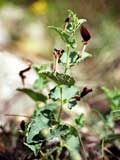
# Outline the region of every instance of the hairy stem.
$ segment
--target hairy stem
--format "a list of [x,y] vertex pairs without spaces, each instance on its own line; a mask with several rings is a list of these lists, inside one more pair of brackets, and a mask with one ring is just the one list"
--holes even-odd
[[61,101],[59,113],[58,117],[58,121],[60,121],[61,113],[62,113],[63,103],[63,98],[62,87],[60,87],[60,93]]
[[70,47],[71,46],[67,45],[67,59],[65,69],[64,73],[66,73],[69,68],[69,53]]

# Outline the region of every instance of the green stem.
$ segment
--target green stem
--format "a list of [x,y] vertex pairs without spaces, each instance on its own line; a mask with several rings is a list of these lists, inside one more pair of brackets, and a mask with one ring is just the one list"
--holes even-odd
[[58,118],[58,123],[60,121],[61,113],[62,113],[63,103],[63,98],[62,87],[60,87],[60,93],[61,101],[59,113]]
[[101,148],[102,152],[102,158],[104,158],[104,138],[103,138],[101,146],[102,150]]
[[87,160],[86,153],[83,142],[82,141],[81,137],[77,129],[76,129],[79,141],[80,144],[83,150],[83,154],[84,160]]
[[64,73],[66,73],[69,68],[69,50],[70,48],[68,44],[67,47],[67,59],[65,69]]

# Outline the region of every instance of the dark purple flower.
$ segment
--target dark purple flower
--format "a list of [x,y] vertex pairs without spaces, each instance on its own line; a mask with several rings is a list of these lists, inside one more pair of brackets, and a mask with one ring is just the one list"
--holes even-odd
[[25,83],[26,76],[25,73],[27,72],[31,69],[32,63],[29,59],[28,61],[29,63],[27,68],[24,69],[19,72],[19,75],[21,79],[23,86]]
[[91,36],[89,32],[86,27],[85,28],[83,24],[80,28],[80,32],[84,42],[86,42],[90,40],[91,38]]
[[65,51],[63,50],[59,50],[55,48],[53,53],[56,59],[57,57],[59,59],[63,53]]
[[88,89],[87,87],[84,87],[81,93],[79,94],[81,95],[77,95],[73,97],[76,101],[81,101],[79,100],[88,94],[88,93],[92,92],[92,89]]
[[94,90],[90,89],[89,89],[86,87],[85,86],[80,94],[80,98],[81,98],[83,97]]

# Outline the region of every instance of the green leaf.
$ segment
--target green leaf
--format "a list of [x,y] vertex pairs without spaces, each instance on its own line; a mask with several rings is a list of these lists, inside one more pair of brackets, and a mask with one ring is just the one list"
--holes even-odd
[[49,119],[48,125],[51,126],[52,126],[58,123],[55,118],[54,112],[49,109],[45,109],[41,111],[42,115],[45,115],[43,116]]
[[43,107],[40,106],[39,108],[39,105],[37,106],[32,116],[33,119],[37,117],[38,116],[40,115],[38,114],[41,114],[47,118],[50,119],[52,116],[53,118],[53,113],[55,113],[57,106],[56,104],[48,104]]
[[75,120],[76,124],[80,126],[81,129],[84,125],[85,121],[84,114],[82,112]]
[[55,113],[57,106],[55,103],[50,103],[52,104],[48,104],[42,107],[43,106],[39,105],[41,106],[37,105],[34,112],[32,116],[32,118],[34,118],[39,115],[42,111],[47,110],[52,111],[50,112]]
[[46,109],[48,109],[53,112],[54,111],[55,111],[57,107],[56,103],[51,103],[53,104],[48,104],[45,106],[43,107]]
[[78,17],[70,10],[68,10],[68,15],[69,13],[68,17],[70,18],[70,22],[67,24],[66,29],[64,29],[57,27],[53,26],[49,26],[49,28],[50,28],[57,32],[60,36],[63,41],[68,44],[73,48],[75,48],[77,46],[76,43],[74,36],[75,33],[82,23],[86,22],[86,20],[84,19],[78,19]]
[[77,101],[73,99],[71,99],[68,104],[68,108],[71,109],[77,105]]
[[34,145],[30,144],[24,143],[26,147],[27,146],[32,152],[33,150],[34,155],[37,156],[37,154],[38,154],[40,150],[41,144],[32,144]]
[[115,90],[111,90],[106,87],[102,87],[103,90],[106,96],[110,103],[110,108],[111,106],[112,111],[119,110],[120,109],[119,105],[120,107],[120,91],[116,88],[113,89]]
[[40,132],[44,130],[42,129],[48,128],[48,125],[49,119],[44,116],[40,113],[38,113],[40,114],[35,117],[35,115],[30,122],[30,127],[28,133],[25,135],[27,135],[27,139],[26,140],[28,144],[35,142],[36,142],[38,141],[33,138],[37,135],[39,137]]
[[115,128],[114,121],[114,120],[112,116],[108,115],[107,114],[106,119],[107,119],[106,124],[109,128],[113,130],[114,126]]
[[30,97],[35,101],[37,101],[46,102],[47,98],[46,96],[38,92],[33,91],[32,89],[26,88],[18,88],[17,90],[26,94]]
[[77,137],[78,137],[78,133],[76,128],[75,127],[71,125],[70,128],[70,132],[68,136],[70,135],[71,137],[71,135]]
[[76,31],[80,26],[82,24],[87,21],[85,20],[87,19],[78,19],[77,15],[73,12],[70,10],[68,10],[68,16],[70,19],[70,21],[67,27],[67,32],[71,33],[69,34],[74,34]]
[[35,81],[33,85],[33,88],[39,90],[40,90],[45,87],[46,87],[46,86],[48,82],[48,80],[44,77],[42,76],[37,79]]
[[35,70],[38,75],[43,72],[47,72],[51,70],[51,63],[47,63],[49,64],[36,65],[33,65],[33,69]]
[[68,135],[65,142],[68,147],[70,155],[70,159],[73,160],[80,160],[81,159],[79,151],[80,146],[79,142],[78,137],[77,137],[73,135],[69,135],[69,137]]
[[86,22],[88,21],[85,19],[79,19],[79,24],[81,25]]
[[[74,51],[73,51],[71,52],[70,53],[68,59],[69,65],[72,66],[73,66],[79,62],[79,58],[80,58],[78,53]],[[67,54],[65,51],[60,58],[59,63],[61,63],[65,65],[67,61]]]
[[70,131],[70,127],[64,124],[59,124],[58,126],[51,129],[51,132],[49,138],[50,139],[57,137],[66,136]]
[[114,91],[112,91],[106,87],[102,87],[102,89],[108,98],[113,98],[113,94],[114,96],[113,92]]
[[115,109],[116,110],[111,111],[111,114],[114,120],[120,120],[120,108],[119,110]]
[[73,77],[71,77],[68,75],[66,75],[61,73],[55,72],[57,73],[51,72],[44,72],[40,74],[43,75],[52,80],[59,85],[68,85],[69,86],[74,85],[75,81]]
[[92,55],[91,54],[87,52],[83,52],[82,54],[82,58],[81,56],[80,60],[84,60],[90,57],[92,57]]
[[117,140],[119,140],[120,138],[120,134],[111,134],[107,135],[104,139],[104,142],[107,143]]
[[64,31],[64,30],[58,27],[53,26],[49,26],[50,29],[52,29],[58,33],[63,41],[68,44],[73,48],[77,47],[76,46],[76,42],[74,38],[69,34]]
[[49,127],[53,126],[58,123],[57,122],[55,118],[55,111],[57,106],[54,104],[49,104],[43,107],[41,107],[37,106],[33,114],[31,120],[30,118],[30,122],[27,124],[26,133],[26,143],[30,144],[34,142],[35,143],[37,143],[43,140],[42,136],[42,132],[43,134],[44,129],[49,129]]
[[[75,96],[76,92],[77,92],[77,88],[74,86],[69,87],[64,85],[62,87],[62,94],[63,100],[68,100],[72,97]],[[61,99],[60,90],[60,86],[57,86],[51,90],[49,94],[49,97],[54,100],[56,100]]]
[[106,124],[107,122],[107,117],[103,114],[97,109],[93,109],[93,113],[94,111],[102,121]]
[[102,89],[109,100],[110,99],[116,99],[120,98],[120,91],[116,88],[113,89],[115,90],[111,90],[106,87],[102,87]]

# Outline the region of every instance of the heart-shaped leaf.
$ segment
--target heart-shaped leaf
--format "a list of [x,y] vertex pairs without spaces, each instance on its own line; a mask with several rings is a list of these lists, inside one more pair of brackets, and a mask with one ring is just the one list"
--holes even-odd
[[[74,86],[69,87],[64,85],[62,87],[62,94],[63,100],[68,100],[72,97],[74,97],[77,91],[77,88]],[[54,100],[57,100],[61,98],[60,92],[60,88],[61,87],[57,86],[51,90],[49,94],[49,97]]]

